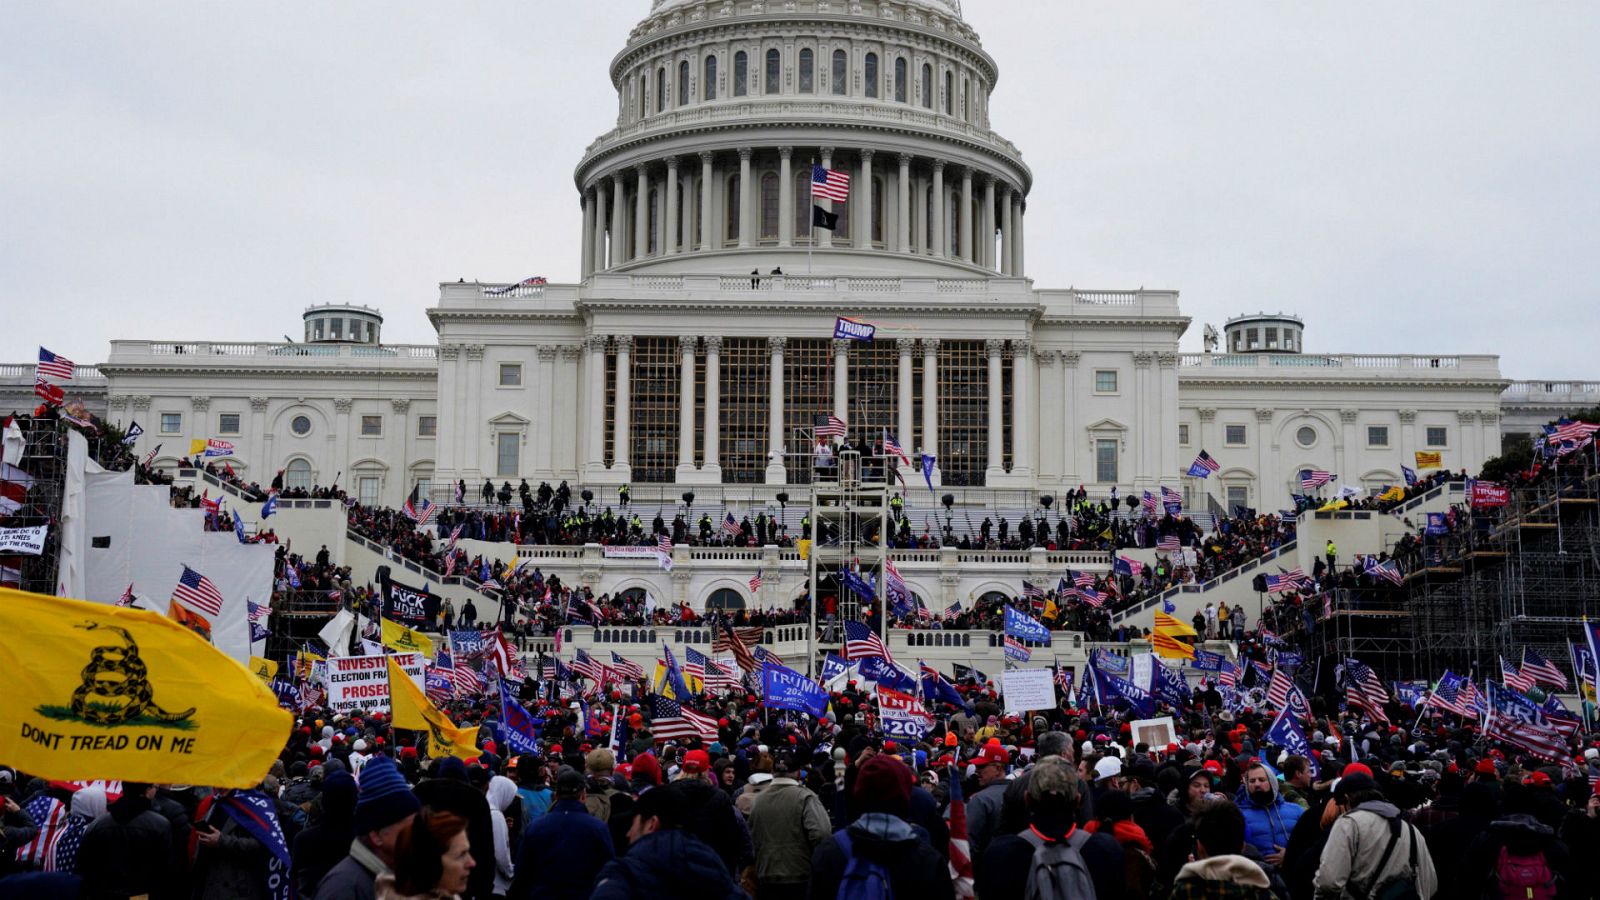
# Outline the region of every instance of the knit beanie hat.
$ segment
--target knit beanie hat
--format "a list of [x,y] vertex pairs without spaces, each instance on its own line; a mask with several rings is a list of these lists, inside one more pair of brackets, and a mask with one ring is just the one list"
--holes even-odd
[[421,807],[420,801],[412,792],[393,761],[387,757],[377,756],[367,763],[360,774],[358,796],[353,823],[357,836],[380,830],[416,813]]
[[909,769],[896,757],[876,754],[858,769],[853,794],[858,809],[864,812],[886,812],[903,818],[908,813],[911,794],[915,779]]

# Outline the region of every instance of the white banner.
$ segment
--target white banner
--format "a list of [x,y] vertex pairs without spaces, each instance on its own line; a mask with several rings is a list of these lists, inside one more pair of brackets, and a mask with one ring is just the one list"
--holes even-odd
[[1048,710],[1056,708],[1056,701],[1052,670],[1048,668],[1008,669],[1003,674],[1003,699],[1006,712],[1020,714],[1035,710]]
[[656,546],[603,546],[603,557],[614,559],[649,559],[656,562],[666,571],[671,571],[672,567],[671,556]]
[[[386,656],[335,657],[328,659],[327,689],[328,693],[328,706],[336,712],[349,713],[359,710],[365,712],[388,711],[390,707],[390,694]],[[420,690],[424,690],[424,660],[421,653],[391,654],[403,670],[409,675]]]
[[48,528],[47,524],[41,526],[18,528],[0,528],[0,555],[39,555],[43,553]]

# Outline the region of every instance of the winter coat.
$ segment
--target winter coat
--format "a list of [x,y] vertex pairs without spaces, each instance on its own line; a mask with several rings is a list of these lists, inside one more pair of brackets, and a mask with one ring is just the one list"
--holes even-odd
[[791,778],[776,778],[757,793],[749,815],[749,824],[756,851],[756,877],[758,882],[790,884],[805,883],[810,877],[810,864],[814,849],[831,835],[829,820],[818,796]]
[[627,854],[606,864],[597,877],[591,897],[596,900],[733,900],[747,896],[734,880],[715,851],[702,841],[682,829],[667,829],[643,836],[628,850]]
[[975,792],[967,802],[967,822],[971,852],[974,858],[981,854],[991,840],[1000,833],[999,828],[1005,793],[1010,782],[1000,778]]
[[319,824],[306,829],[295,838],[291,852],[292,866],[291,875],[299,897],[309,897],[313,895],[318,884],[332,868],[348,855],[354,836],[351,818],[347,813],[336,820],[327,816]]
[[717,854],[729,872],[737,873],[753,858],[754,854],[749,833],[743,818],[737,813],[728,795],[719,788],[699,778],[682,778],[672,783],[689,800],[690,810],[683,828],[709,845]]
[[511,847],[511,838],[505,813],[517,796],[516,784],[503,776],[494,776],[488,785],[487,796],[490,806],[490,814],[494,846],[494,853],[496,869],[494,879],[494,894],[503,895],[510,886],[514,869]]
[[1219,855],[1186,864],[1178,873],[1169,896],[1173,900],[1199,900],[1203,898],[1251,898],[1255,900],[1270,900],[1273,896],[1267,876],[1254,862],[1240,855]]
[[391,870],[364,844],[353,840],[350,849],[350,854],[332,868],[317,886],[310,900],[375,900],[375,877],[392,874]]
[[1280,848],[1286,848],[1295,825],[1306,810],[1302,807],[1288,802],[1280,796],[1276,780],[1271,778],[1272,800],[1265,804],[1258,804],[1241,785],[1236,796],[1236,803],[1244,816],[1246,824],[1246,841],[1253,846],[1264,856],[1270,856]]
[[[854,854],[882,865],[888,872],[894,896],[919,900],[943,900],[954,896],[947,862],[930,844],[924,833],[904,820],[887,813],[865,813],[845,829]],[[849,860],[836,833],[818,845],[812,856],[811,898],[835,898]]]
[[268,869],[272,854],[258,839],[220,808],[214,807],[205,820],[218,830],[218,842],[212,847],[197,847],[191,880],[194,900],[269,900],[271,895],[267,887]]
[[404,894],[399,891],[393,875],[383,875],[378,877],[375,886],[376,900],[460,900],[459,895],[438,890],[431,891],[421,894]]
[[170,881],[170,863],[173,858],[171,827],[167,820],[151,809],[150,801],[141,795],[124,795],[108,807],[108,814],[98,818],[84,833],[75,864],[76,872],[83,877],[82,896],[88,898],[137,896],[142,893],[165,897]]
[[614,846],[607,826],[589,814],[583,803],[574,799],[558,800],[525,831],[515,877],[506,893],[508,900],[523,900],[536,897],[556,900],[584,898],[593,890],[596,876],[604,865],[614,857]]
[[1400,817],[1398,807],[1383,801],[1373,801],[1361,804],[1335,821],[1328,838],[1314,882],[1316,900],[1335,900],[1357,896],[1350,889],[1352,884],[1368,891],[1384,878],[1408,871],[1411,846],[1417,847],[1417,867],[1416,886],[1421,897],[1433,897],[1437,889],[1438,881],[1428,849],[1421,835],[1413,827],[1401,820],[1401,835],[1382,871],[1377,868],[1391,837],[1389,822]]

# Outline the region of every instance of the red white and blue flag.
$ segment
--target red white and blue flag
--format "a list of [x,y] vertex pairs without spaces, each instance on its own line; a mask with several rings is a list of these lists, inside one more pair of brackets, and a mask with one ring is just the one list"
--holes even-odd
[[1566,690],[1568,686],[1568,682],[1563,672],[1547,659],[1531,648],[1525,646],[1521,668],[1522,674],[1526,677],[1532,677],[1535,682]]
[[886,428],[883,431],[883,443],[884,453],[886,456],[897,457],[907,466],[912,465],[908,456],[893,434],[889,433]]
[[1330,483],[1332,479],[1331,473],[1318,469],[1306,469],[1300,471],[1299,476],[1301,486],[1303,490],[1310,490],[1322,485]]
[[45,348],[40,347],[36,369],[36,379],[52,378],[60,380],[71,380],[74,374],[75,364],[71,360],[53,353]]
[[846,436],[848,428],[845,420],[833,414],[829,414],[820,418],[813,431],[817,437],[842,437]]
[[174,590],[173,598],[185,606],[214,618],[221,615],[224,599],[220,592],[209,579],[185,565],[179,581]]
[[971,900],[975,897],[974,882],[974,869],[967,825],[966,804],[962,794],[960,772],[952,766],[946,773],[949,790],[949,870],[956,900]]
[[812,194],[815,199],[827,199],[837,202],[847,202],[851,179],[849,175],[841,171],[829,169],[819,165],[812,165]]
[[1187,474],[1193,477],[1207,478],[1213,472],[1220,471],[1220,465],[1206,450],[1201,450],[1189,468]]

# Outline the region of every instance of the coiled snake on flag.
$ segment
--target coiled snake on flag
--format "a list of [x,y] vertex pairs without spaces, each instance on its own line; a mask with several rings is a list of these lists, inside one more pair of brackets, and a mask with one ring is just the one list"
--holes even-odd
[[82,683],[73,693],[71,708],[75,715],[87,722],[100,725],[121,725],[145,716],[169,723],[183,721],[194,715],[195,707],[179,713],[168,712],[155,703],[145,663],[140,659],[136,643],[124,628],[94,624],[79,626],[91,631],[102,627],[120,634],[125,646],[103,645],[92,648],[90,663],[81,671]]

